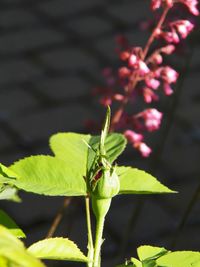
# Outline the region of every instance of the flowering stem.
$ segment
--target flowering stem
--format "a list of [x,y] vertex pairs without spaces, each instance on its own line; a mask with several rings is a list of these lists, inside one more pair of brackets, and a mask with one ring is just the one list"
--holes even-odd
[[143,51],[143,61],[148,53],[150,47],[154,40],[158,30],[161,28],[166,18],[168,12],[170,8],[167,5],[164,9],[162,14],[157,24],[149,38],[145,47]]
[[100,255],[101,247],[103,240],[102,238],[104,226],[105,216],[102,216],[98,218],[97,217],[96,234],[95,246],[94,255],[94,260],[93,267],[99,267],[100,265]]
[[93,245],[93,241],[91,227],[90,209],[90,207],[89,196],[88,198],[88,195],[85,199],[86,211],[87,229],[88,235],[88,247],[87,245],[88,251],[88,260],[89,260],[87,264],[87,267],[92,267],[93,263],[94,249]]
[[[136,75],[134,82],[133,82],[131,90],[127,90],[124,99],[119,107],[113,116],[111,123],[110,131],[113,132],[116,126],[119,122],[124,112],[124,109],[129,100],[131,94],[135,88],[138,82],[138,78],[140,78]],[[149,38],[145,47],[143,51],[142,59],[145,60],[146,57],[150,48],[150,47],[154,40],[156,35],[156,33],[162,26],[165,20],[167,15],[170,8],[167,5],[164,9],[162,14],[157,24]]]

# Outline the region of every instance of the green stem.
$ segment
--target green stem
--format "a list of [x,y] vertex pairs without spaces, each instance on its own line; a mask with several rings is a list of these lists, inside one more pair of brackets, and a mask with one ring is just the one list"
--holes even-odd
[[86,211],[87,227],[88,235],[88,247],[87,245],[88,251],[88,258],[89,260],[87,264],[87,267],[92,267],[93,263],[94,250],[93,243],[92,233],[91,226],[90,209],[90,205],[89,198],[88,195],[85,199]]
[[105,216],[103,216],[98,218],[97,217],[96,234],[95,246],[94,253],[94,260],[93,267],[99,267],[100,265],[100,255],[101,247],[103,240],[102,238],[104,226]]

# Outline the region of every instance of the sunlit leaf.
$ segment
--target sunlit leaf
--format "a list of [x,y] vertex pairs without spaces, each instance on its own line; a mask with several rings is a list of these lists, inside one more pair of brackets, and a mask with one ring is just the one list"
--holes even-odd
[[50,146],[56,157],[60,158],[68,164],[68,166],[73,166],[73,168],[77,170],[80,174],[80,175],[85,176],[86,174],[87,161],[88,147],[86,143],[89,143],[91,136],[89,135],[80,134],[76,133],[72,133],[68,132],[70,133],[59,133],[52,136],[51,135],[50,142]]
[[5,184],[1,185],[0,190],[0,200],[10,200],[16,202],[21,202],[21,200],[17,193],[18,193],[18,192],[17,188],[13,187],[14,186],[4,185]]
[[29,253],[26,250],[22,242],[13,235],[9,230],[4,227],[0,225],[0,256],[3,259],[1,260],[6,259],[10,262],[9,266],[30,267],[44,267],[44,264],[37,259]]
[[168,252],[165,248],[161,247],[150,246],[148,245],[143,245],[145,246],[141,246],[137,249],[137,253],[140,260],[143,261],[147,259],[155,259],[159,257],[168,253]]
[[58,237],[60,238],[51,238],[40,241],[36,243],[35,243],[28,248],[28,251],[34,255],[35,257],[43,259],[58,260],[65,260],[72,261],[87,262],[87,258],[80,250],[75,243],[70,240],[66,238]]
[[156,262],[159,266],[172,267],[200,267],[200,252],[188,251],[175,251],[177,252],[172,252],[161,257],[156,260]]
[[12,181],[13,184],[20,189],[38,194],[48,195],[55,196],[75,196],[86,195],[86,185],[84,180],[76,168],[75,170],[73,165],[66,164],[66,162],[55,157],[40,155],[42,156],[34,156],[23,159],[13,164],[9,169],[18,174],[18,178]]
[[0,225],[2,225],[6,227],[6,228],[10,230],[13,235],[19,238],[23,238],[26,237],[24,233],[17,225],[9,215],[2,210],[0,210]]
[[167,187],[162,184],[155,178],[151,175],[147,173],[146,172],[135,168],[127,167],[116,167],[117,174],[119,175],[120,181],[120,190],[119,194],[152,194],[157,193],[155,194],[168,193],[175,193]]

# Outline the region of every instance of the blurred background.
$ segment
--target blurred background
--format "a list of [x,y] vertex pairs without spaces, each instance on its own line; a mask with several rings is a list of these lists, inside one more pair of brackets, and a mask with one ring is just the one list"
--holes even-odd
[[[144,45],[149,35],[140,29],[141,22],[151,17],[150,0],[73,0],[0,0],[0,162],[7,165],[18,159],[29,155],[51,153],[48,147],[48,139],[51,134],[61,131],[87,132],[83,122],[88,119],[101,120],[105,111],[91,94],[92,88],[103,84],[102,69],[106,67],[117,67],[119,63],[115,48],[115,37],[119,34],[125,34],[133,46]],[[170,97],[164,97],[157,105],[158,109],[164,112],[164,119],[160,131],[149,135],[149,143],[153,149],[152,157],[145,159],[129,147],[119,160],[120,164],[128,164],[147,170],[172,189],[179,191],[179,194],[163,196],[138,196],[116,197],[113,201],[111,211],[107,218],[104,236],[106,240],[103,246],[103,266],[113,266],[117,263],[122,263],[124,258],[134,257],[136,247],[142,244],[150,244],[175,249],[200,250],[200,138],[200,51],[199,46],[200,34],[198,26],[187,42],[185,51],[172,58],[173,67],[179,70],[180,77],[175,89],[175,93]],[[63,198],[55,197],[45,197],[19,192],[23,202],[20,204],[2,201],[1,206],[24,230],[27,235],[25,242],[28,245],[46,236],[55,215],[63,203]],[[78,243],[81,249],[85,252],[87,243],[84,202],[81,197],[73,200],[65,211],[63,219],[57,230],[55,235],[68,237]],[[82,264],[55,262],[48,262],[48,266],[82,266]]]

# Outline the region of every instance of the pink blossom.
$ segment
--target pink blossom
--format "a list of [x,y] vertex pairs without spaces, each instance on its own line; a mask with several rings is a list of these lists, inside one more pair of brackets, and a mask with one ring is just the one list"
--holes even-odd
[[133,67],[136,67],[134,66],[138,63],[138,59],[136,55],[134,54],[132,54],[129,58],[129,65]]
[[174,0],[166,0],[166,2],[167,6],[171,8],[173,6],[174,2]]
[[146,85],[151,88],[155,90],[160,86],[160,82],[156,79],[152,78],[146,78],[145,81]]
[[179,75],[178,74],[175,70],[168,66],[164,67],[162,67],[156,70],[156,72],[155,72],[157,77],[161,77],[165,82],[169,84],[174,83],[177,81]]
[[139,59],[138,64],[139,73],[142,75],[148,74],[150,71],[148,67],[144,61],[140,60]]
[[180,41],[179,37],[177,33],[173,28],[171,31],[166,32],[162,31],[160,34],[160,37],[164,38],[168,43],[179,43]]
[[159,129],[161,122],[163,114],[156,109],[154,108],[150,109],[147,109],[141,113],[141,115],[144,119],[145,127],[146,125],[147,130],[151,132],[152,131]]
[[146,144],[142,142],[138,144],[137,148],[140,152],[143,157],[148,157],[151,153],[152,152],[151,148],[146,145]]
[[169,96],[169,95],[173,94],[173,91],[171,87],[168,83],[164,83],[163,88],[165,95]]
[[114,94],[113,99],[117,101],[123,101],[124,99],[124,95],[120,94]]
[[126,51],[124,51],[120,53],[120,59],[124,61],[128,60],[130,57],[130,53]]
[[186,20],[180,20],[176,21],[172,23],[171,22],[172,27],[176,27],[175,28],[182,38],[186,38],[191,31],[193,30],[194,26],[190,21]]
[[139,134],[134,131],[130,130],[126,130],[124,133],[124,135],[128,140],[130,142],[133,144],[140,142],[143,140],[143,135],[141,134]]
[[161,6],[162,0],[152,0],[151,2],[151,6],[152,10],[155,10],[160,8]]
[[173,53],[175,49],[175,46],[173,45],[168,45],[166,46],[161,48],[161,51],[165,54],[169,55]]
[[156,52],[158,53],[155,53],[150,57],[148,61],[152,63],[157,65],[158,63],[158,65],[162,64],[163,60],[163,58],[160,53]]
[[144,101],[147,103],[151,103],[153,101],[157,101],[158,99],[158,97],[150,88],[146,87],[142,89],[144,90],[143,91]]
[[199,15],[199,11],[197,7],[198,3],[198,1],[196,0],[179,0],[179,2],[184,3],[182,4],[186,5],[189,10],[193,15],[197,16]]
[[125,78],[129,76],[131,73],[131,71],[126,67],[121,67],[118,72],[119,73],[119,77],[121,78]]

